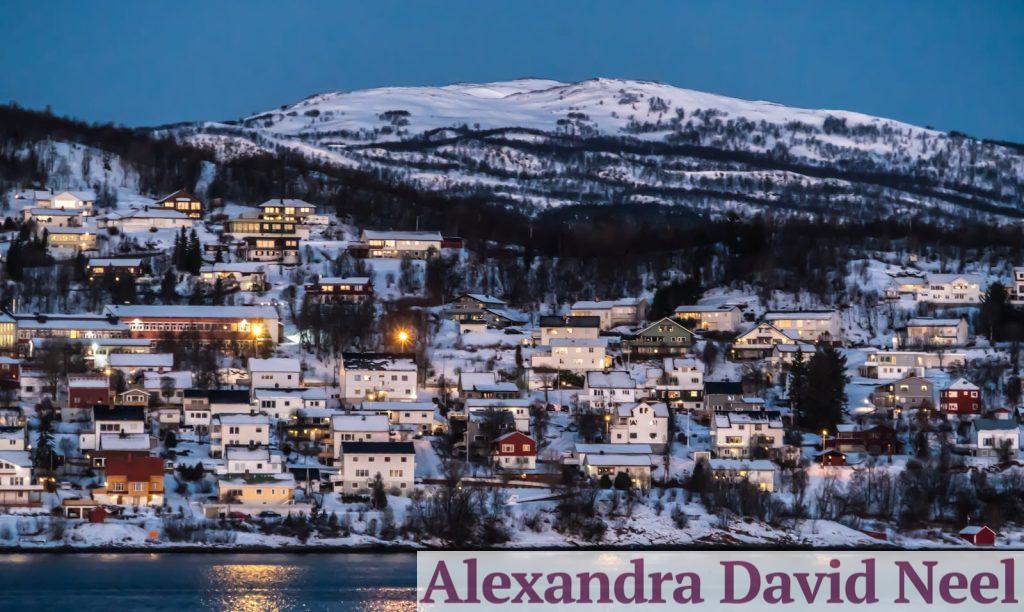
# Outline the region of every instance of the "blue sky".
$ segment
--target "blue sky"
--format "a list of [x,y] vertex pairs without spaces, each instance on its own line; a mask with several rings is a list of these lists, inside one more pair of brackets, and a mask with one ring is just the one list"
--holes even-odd
[[0,99],[90,120],[145,125],[190,120],[231,118],[289,103],[316,92],[390,85],[441,85],[459,81],[488,81],[530,76],[572,80],[601,76],[658,80],[682,87],[799,106],[853,110],[975,135],[1024,142],[1024,2],[882,1],[663,2],[430,0],[360,2],[167,0],[76,2],[5,0],[0,7]]

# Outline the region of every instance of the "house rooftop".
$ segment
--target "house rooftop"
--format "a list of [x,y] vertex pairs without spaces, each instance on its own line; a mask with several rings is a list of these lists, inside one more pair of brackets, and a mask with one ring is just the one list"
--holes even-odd
[[412,442],[341,442],[341,451],[342,455],[349,454],[394,454],[415,455],[415,449]]
[[596,328],[600,328],[600,317],[596,316],[569,316],[548,315],[540,317],[539,326],[543,328],[560,328],[567,327]]
[[301,372],[301,364],[299,360],[294,358],[269,358],[265,359],[255,358],[250,358],[248,364],[248,368],[250,372]]
[[331,417],[331,427],[332,431],[359,431],[382,432],[387,432],[391,429],[386,415],[359,415],[337,414]]

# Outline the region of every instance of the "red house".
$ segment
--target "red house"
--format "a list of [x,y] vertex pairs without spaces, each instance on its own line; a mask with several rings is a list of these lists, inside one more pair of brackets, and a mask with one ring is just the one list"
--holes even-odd
[[523,469],[531,470],[536,468],[537,443],[533,438],[519,431],[512,431],[497,438],[492,442],[490,455],[493,463],[499,467],[512,470]]
[[99,404],[104,405],[109,404],[109,382],[106,377],[86,376],[73,376],[68,378],[68,408],[87,409]]
[[7,357],[0,357],[0,381],[7,381],[16,382],[20,381],[20,370],[21,364],[20,360]]
[[995,546],[996,533],[987,526],[983,525],[981,526],[968,526],[961,530],[958,535],[963,539],[976,546]]
[[972,415],[981,414],[981,398],[980,388],[961,377],[948,387],[940,391],[940,410],[944,412],[949,416]]

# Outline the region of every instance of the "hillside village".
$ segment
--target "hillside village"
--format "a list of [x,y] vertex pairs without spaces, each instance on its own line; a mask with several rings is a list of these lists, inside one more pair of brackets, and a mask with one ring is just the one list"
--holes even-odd
[[245,203],[196,196],[189,188],[154,197],[119,189],[65,190],[15,188],[4,196],[0,347],[0,546],[417,546],[738,545],[962,547],[1024,545],[1024,464],[1020,463],[1020,352],[1024,267],[930,257],[927,248],[869,252],[833,271],[850,299],[829,304],[821,292],[775,290],[737,282],[711,284],[679,270],[616,281],[637,288],[629,295],[570,290],[559,278],[526,282],[514,274],[541,275],[528,253],[512,245],[473,242],[428,228],[360,227],[330,207],[286,196]]

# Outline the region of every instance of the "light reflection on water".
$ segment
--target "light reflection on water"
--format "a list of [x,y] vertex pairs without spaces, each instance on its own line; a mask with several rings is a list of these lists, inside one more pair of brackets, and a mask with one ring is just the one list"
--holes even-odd
[[133,555],[129,554],[89,555],[0,555],[0,610],[74,610],[78,612],[109,612],[121,609],[183,611],[194,610],[282,612],[287,611],[352,610],[390,612],[415,609],[415,563],[413,555],[339,554],[308,555],[180,554]]

